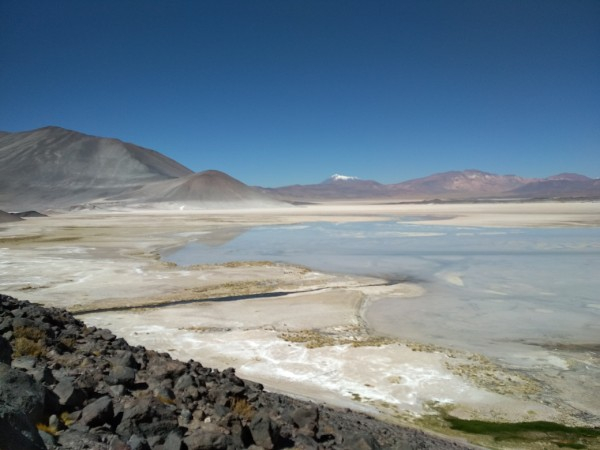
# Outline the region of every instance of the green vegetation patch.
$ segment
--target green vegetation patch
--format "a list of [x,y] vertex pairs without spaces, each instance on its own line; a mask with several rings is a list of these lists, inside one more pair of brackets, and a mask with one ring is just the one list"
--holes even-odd
[[451,429],[467,433],[490,436],[496,441],[505,441],[509,440],[532,443],[537,442],[551,443],[560,448],[571,448],[578,449],[595,448],[600,442],[600,428],[588,427],[572,427],[557,423],[545,421],[517,422],[513,423],[503,422],[492,422],[477,420],[470,420],[462,419],[444,414],[443,419],[448,423]]

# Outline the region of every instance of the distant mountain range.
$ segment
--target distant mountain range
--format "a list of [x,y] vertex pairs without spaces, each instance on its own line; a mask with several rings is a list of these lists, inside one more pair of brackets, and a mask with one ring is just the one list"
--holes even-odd
[[429,200],[438,199],[443,200],[510,199],[587,198],[600,198],[600,180],[590,178],[577,174],[565,173],[542,179],[526,178],[513,175],[500,175],[474,170],[441,172],[425,177],[392,184],[382,184],[372,180],[362,180],[355,177],[336,175],[318,184],[285,186],[276,188],[263,188],[264,192],[282,200],[299,202],[301,201],[344,200],[354,199],[373,200],[383,199],[396,200]]
[[[513,175],[500,175],[474,170],[445,172],[394,184],[382,184],[372,180],[362,180],[356,177],[336,174],[320,183],[309,185],[295,185],[273,188],[250,187],[222,172],[212,170],[196,173],[158,152],[114,139],[91,136],[57,127],[47,127],[36,130],[14,133],[0,132],[0,210],[12,211],[123,206],[166,208],[269,207],[279,206],[286,202],[318,202],[336,200],[376,200],[380,201],[505,199],[588,198],[600,198],[600,180],[577,174],[564,173],[541,179],[524,178]],[[14,219],[2,214],[0,221]]]

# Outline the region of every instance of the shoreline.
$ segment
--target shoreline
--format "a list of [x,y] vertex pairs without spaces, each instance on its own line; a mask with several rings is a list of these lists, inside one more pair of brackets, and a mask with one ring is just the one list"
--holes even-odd
[[360,441],[369,448],[401,448],[476,449],[464,440],[445,437],[413,428],[391,424],[360,412],[326,406],[267,391],[259,384],[238,377],[234,369],[219,370],[207,367],[196,361],[180,362],[169,355],[139,346],[133,347],[107,329],[88,327],[63,309],[47,308],[0,294],[0,317],[4,334],[0,338],[0,372],[3,388],[0,392],[2,407],[0,426],[3,448],[27,449],[66,448],[128,448],[137,442],[145,447],[242,449],[249,448],[347,448]]
[[[165,212],[75,213],[1,225],[0,230],[0,253],[5,262],[0,267],[2,273],[11,275],[0,287],[2,293],[52,306],[64,306],[74,312],[95,306],[132,305],[156,302],[167,303],[216,296],[254,295],[255,299],[230,302],[206,302],[201,306],[181,305],[164,307],[176,311],[166,317],[152,317],[152,311],[140,310],[135,321],[132,312],[103,312],[85,316],[101,316],[96,323],[112,321],[116,327],[106,326],[136,344],[167,351],[185,359],[194,352],[198,361],[212,365],[211,354],[220,354],[225,347],[230,354],[214,360],[217,368],[237,367],[241,376],[251,379],[274,371],[273,361],[286,361],[298,376],[263,381],[266,386],[288,393],[357,408],[367,408],[390,419],[419,424],[411,412],[409,400],[427,406],[427,397],[443,406],[444,392],[451,385],[466,401],[452,411],[460,417],[516,418],[515,411],[523,411],[522,419],[533,418],[580,424],[536,400],[514,400],[512,394],[492,392],[480,379],[479,372],[491,371],[502,376],[508,373],[485,360],[479,360],[467,352],[399,340],[381,345],[354,346],[345,340],[374,338],[363,316],[381,294],[389,295],[397,286],[363,286],[379,282],[375,278],[323,273],[286,264],[250,263],[180,267],[156,259],[159,249],[178,247],[198,237],[208,240],[216,229],[215,242],[228,238],[228,230],[264,225],[304,223],[316,220],[333,222],[386,220],[417,215],[421,224],[463,226],[600,227],[600,203],[526,205],[417,205],[408,209],[403,205],[345,205],[305,207],[292,213],[282,210]],[[423,295],[422,287],[408,283],[400,286],[399,298]],[[346,375],[335,385],[318,366],[336,363],[325,369]],[[197,318],[199,308],[206,319],[178,326],[174,317]],[[279,328],[271,322],[278,318],[282,321],[293,312],[295,322]],[[326,338],[331,345],[307,348],[307,342]],[[262,298],[260,293],[297,292],[279,297]],[[383,363],[369,362],[373,367],[359,367],[374,356]],[[402,374],[389,372],[389,366],[402,367]],[[359,364],[358,372],[342,362]],[[238,342],[254,342],[250,349]],[[311,294],[301,289],[320,289]],[[316,391],[307,380],[318,383]],[[156,342],[156,336],[165,337],[163,342]],[[306,329],[318,332],[306,336]],[[417,391],[423,397],[410,397]],[[280,336],[289,333],[288,341]],[[486,412],[481,405],[490,405]]]

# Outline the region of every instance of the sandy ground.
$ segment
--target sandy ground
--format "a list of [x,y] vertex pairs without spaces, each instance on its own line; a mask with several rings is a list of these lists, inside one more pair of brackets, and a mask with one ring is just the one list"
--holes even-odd
[[[456,226],[600,227],[600,202],[547,203],[410,205],[372,204],[333,204],[259,210],[151,211],[105,211],[73,212],[0,225],[0,293],[78,312],[81,319],[91,325],[107,327],[132,343],[171,353],[176,358],[198,360],[205,365],[219,368],[236,367],[240,376],[261,382],[272,389],[323,402],[361,409],[406,421],[432,412],[432,405],[453,405],[453,413],[462,417],[501,420],[550,420],[574,424],[597,424],[600,410],[587,420],[540,398],[538,387],[527,377],[507,372],[481,355],[377,337],[364,321],[365,311],[382,296],[410,302],[423,293],[423,287],[409,283],[386,286],[384,280],[321,273],[302,267],[264,262],[181,267],[159,261],[158,252],[196,240],[217,245],[235,237],[243,229],[262,224],[285,224],[320,221],[340,222],[399,219]],[[493,372],[494,378],[507,381],[501,387],[479,382],[483,373]],[[235,298],[250,295],[252,299]]]

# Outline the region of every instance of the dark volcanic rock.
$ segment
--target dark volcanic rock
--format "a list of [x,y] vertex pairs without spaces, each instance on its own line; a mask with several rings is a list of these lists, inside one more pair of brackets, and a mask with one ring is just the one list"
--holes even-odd
[[10,365],[11,364],[12,356],[12,348],[7,340],[1,336],[0,337],[0,363],[8,364]]
[[[0,450],[59,448],[70,449],[193,450],[280,449],[287,448],[310,449],[463,449],[472,447],[432,436],[420,431],[387,424],[356,412],[338,410],[263,391],[263,385],[240,379],[232,368],[222,371],[206,368],[196,361],[183,362],[174,360],[168,355],[129,345],[109,331],[88,327],[63,310],[45,308],[0,295],[0,326],[5,336],[0,341]],[[39,338],[40,347],[32,347],[36,354],[23,354],[29,347],[19,347],[20,354],[16,356],[15,330]]]
[[45,402],[45,389],[30,376],[1,362],[0,365],[0,448],[13,449],[46,449],[41,436],[38,434],[35,423],[43,417]]
[[292,419],[295,426],[303,430],[313,433],[317,426],[318,416],[318,408],[314,405],[307,405],[307,406],[299,408],[292,414]]
[[34,423],[42,418],[45,404],[45,389],[30,376],[5,364],[0,364],[0,396],[0,410],[6,411],[11,410],[23,413]]
[[183,440],[188,450],[226,450],[231,443],[231,437],[218,431],[213,431],[197,430]]
[[167,437],[163,446],[163,450],[181,450],[182,446],[182,439],[180,433],[176,432],[171,432]]
[[113,408],[112,399],[108,396],[104,396],[94,401],[83,408],[80,421],[87,426],[99,426],[112,421],[113,417]]
[[110,385],[122,385],[129,386],[133,384],[135,380],[135,371],[132,367],[116,366],[110,372],[106,378],[106,382]]
[[1,438],[0,443],[3,449],[44,450],[46,446],[33,422],[29,419],[25,413],[13,411],[0,411],[0,434]]
[[63,377],[54,388],[53,392],[57,397],[60,404],[69,407],[79,407],[85,399],[85,395],[82,390],[77,388],[72,377]]
[[266,412],[261,412],[253,418],[249,426],[254,442],[258,445],[266,449],[274,449],[281,438],[279,434],[280,428],[270,418]]

